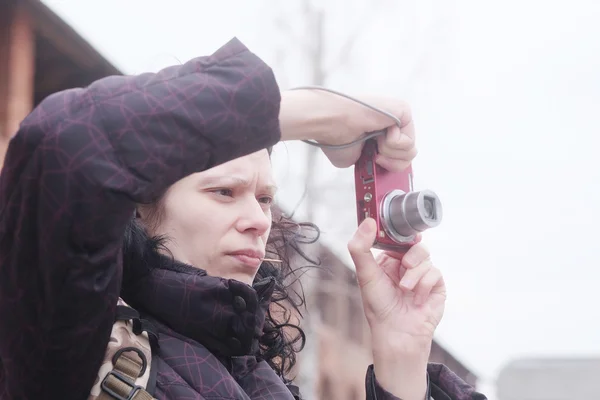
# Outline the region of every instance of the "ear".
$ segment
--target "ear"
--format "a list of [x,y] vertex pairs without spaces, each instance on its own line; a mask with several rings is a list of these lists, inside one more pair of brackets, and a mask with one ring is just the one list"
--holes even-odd
[[138,204],[137,206],[136,204],[133,214],[134,218],[143,219],[144,219],[144,216],[148,216],[146,214],[143,206]]
[[136,204],[134,212],[134,216],[143,220],[147,220],[150,216],[152,213],[153,207],[152,205],[140,204]]
[[139,223],[147,230],[148,226],[149,219],[152,214],[152,213],[149,207],[141,204],[137,204],[134,210],[133,217],[138,220],[138,224]]
[[160,203],[153,204],[137,204],[134,212],[134,216],[138,221],[150,235],[154,235],[154,233],[158,228],[160,223],[161,217]]

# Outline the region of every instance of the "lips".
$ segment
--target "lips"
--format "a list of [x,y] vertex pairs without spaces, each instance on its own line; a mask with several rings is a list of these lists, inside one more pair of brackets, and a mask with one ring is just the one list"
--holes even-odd
[[240,255],[254,258],[263,259],[265,255],[265,253],[263,252],[250,249],[243,249],[245,250],[241,250],[229,253],[231,255]]
[[242,250],[236,251],[227,254],[236,259],[243,264],[250,267],[255,268],[259,267],[264,257],[264,252],[254,250],[250,249],[246,249]]

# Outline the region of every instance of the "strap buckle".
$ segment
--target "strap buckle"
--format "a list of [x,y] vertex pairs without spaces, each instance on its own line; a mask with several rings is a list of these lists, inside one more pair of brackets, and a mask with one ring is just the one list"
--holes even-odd
[[[134,384],[129,378],[114,370],[110,370],[102,382],[101,385],[102,390],[113,397],[117,400],[132,400],[139,391],[145,389],[140,386]],[[116,382],[108,382],[108,378],[112,376],[119,381],[131,387],[126,397],[120,394],[115,391],[115,385],[122,386]],[[112,388],[108,386],[112,386]]]

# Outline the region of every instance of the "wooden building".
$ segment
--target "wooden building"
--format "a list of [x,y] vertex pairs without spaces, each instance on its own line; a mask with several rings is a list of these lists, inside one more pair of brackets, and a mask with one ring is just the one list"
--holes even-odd
[[8,142],[17,130],[20,122],[43,98],[52,93],[69,88],[85,86],[97,79],[109,75],[121,73],[114,67],[68,25],[39,0],[1,0],[0,5],[0,166],[2,165]]

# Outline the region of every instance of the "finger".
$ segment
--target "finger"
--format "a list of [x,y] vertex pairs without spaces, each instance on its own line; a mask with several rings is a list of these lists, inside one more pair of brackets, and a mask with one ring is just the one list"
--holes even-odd
[[381,153],[381,151],[408,150],[415,147],[415,142],[414,137],[412,137],[407,134],[396,125],[394,125],[387,128],[385,135],[381,135],[377,137],[378,150],[379,148]]
[[413,139],[413,143],[415,139],[415,126],[414,121],[412,118],[412,114],[411,116],[410,111],[404,119],[402,126],[401,131],[404,135],[409,137]]
[[372,246],[376,238],[376,232],[377,228],[375,220],[371,218],[367,218],[361,224],[348,244],[348,249],[356,268],[356,274],[359,285],[362,288],[368,285],[377,283],[385,273],[379,268],[375,259],[371,251]]
[[424,304],[427,300],[433,288],[443,283],[443,279],[441,271],[439,269],[432,266],[427,272],[421,279],[416,286],[414,292],[415,293],[414,300],[415,304],[418,305]]
[[400,120],[402,129],[410,127],[413,123],[412,111],[410,105],[406,102],[401,100],[393,99],[389,99],[390,102],[384,106],[382,108],[394,115]]
[[410,291],[414,290],[417,285],[433,266],[430,260],[425,260],[418,266],[409,270],[407,267],[406,271],[401,279],[399,284],[402,288]]
[[424,243],[420,242],[411,247],[402,258],[402,265],[408,269],[416,268],[418,266],[425,260],[429,260],[431,256],[429,250]]
[[378,151],[378,156],[384,158],[394,161],[394,160],[403,161],[413,161],[416,157],[418,153],[418,149],[415,147],[405,150],[390,150]]
[[398,172],[403,171],[411,165],[411,161],[391,159],[384,156],[378,155],[375,161],[378,165],[387,171]]
[[[396,98],[387,98],[366,96],[361,99],[370,104],[375,104],[381,109],[395,116],[400,122],[402,128],[409,126],[413,121],[411,108],[407,102]],[[378,112],[373,112],[371,109],[367,110],[369,120],[374,120],[379,124],[390,124],[392,120],[389,117]]]
[[406,270],[405,268],[401,266],[401,259],[395,258],[384,252],[378,255],[376,259],[378,265],[390,279],[396,287],[400,281]]
[[[413,242],[414,244],[410,247],[407,248],[406,251],[384,251],[379,255],[385,255],[392,258],[399,260],[402,260],[405,256],[410,250],[412,248],[418,245],[420,246],[418,247],[423,247],[423,250],[427,252],[429,255],[429,252],[427,248],[426,248],[424,244],[420,244],[422,240],[422,233],[417,233],[414,237]],[[422,250],[417,250],[420,251]]]
[[[401,261],[410,249],[411,248],[419,244],[422,240],[422,233],[417,233],[414,237],[413,242],[414,244],[405,251],[404,252],[398,251],[383,251],[379,256],[381,257],[385,255],[385,256],[393,258]],[[427,251],[428,253],[428,251],[425,247],[425,251]],[[421,245],[422,248],[425,245]]]
[[396,125],[387,129],[387,134],[377,137],[378,145],[378,154],[376,159],[376,163],[386,170],[393,171],[401,171],[407,168],[416,157],[418,152],[414,144],[414,139],[401,132]]

